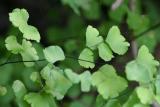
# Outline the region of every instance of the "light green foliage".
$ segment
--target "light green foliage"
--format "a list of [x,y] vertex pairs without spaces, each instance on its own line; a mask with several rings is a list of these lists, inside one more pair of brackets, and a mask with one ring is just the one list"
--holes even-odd
[[127,81],[123,78],[117,75],[115,69],[114,70],[113,66],[106,64],[107,65],[103,65],[99,70],[94,73],[93,72],[92,78],[92,82],[93,86],[96,86],[98,90],[98,91],[103,97],[105,99],[116,97],[120,94],[119,93],[123,91],[128,85],[127,86]]
[[86,46],[90,48],[91,49],[96,49],[99,43],[100,44],[102,41],[103,43],[103,39],[102,36],[99,36],[99,31],[95,28],[91,27],[93,26],[88,26],[86,32]]
[[[127,22],[129,29],[133,35],[138,35],[149,27],[150,21],[146,15],[141,15],[140,1],[135,3],[135,10],[130,11],[128,8],[129,0],[124,0],[121,4],[111,11],[112,10],[106,12],[110,15],[106,15],[101,10],[107,7],[114,7],[112,6],[119,2],[115,0],[101,0],[100,2],[95,0],[60,0],[65,4],[69,5],[77,14],[80,14],[80,8],[85,19],[74,15],[66,18],[70,18],[65,25],[65,29],[55,26],[48,30],[49,38],[49,43],[55,42],[64,47],[66,53],[74,56],[82,50],[78,58],[79,59],[73,61],[72,56],[65,60],[65,55],[61,47],[57,46],[49,46],[44,49],[40,44],[30,42],[33,40],[40,43],[40,35],[37,28],[28,24],[29,14],[25,9],[14,9],[9,15],[9,19],[16,28],[14,36],[9,30],[8,36],[9,34],[10,36],[6,38],[5,43],[7,50],[14,54],[20,54],[22,57],[22,61],[19,61],[19,57],[14,59],[13,62],[24,62],[25,65],[31,68],[26,68],[17,64],[16,67],[11,65],[0,69],[2,75],[0,80],[0,95],[5,98],[0,98],[0,106],[7,107],[11,107],[14,100],[18,107],[57,107],[54,99],[65,101],[58,106],[73,107],[148,107],[155,101],[160,102],[160,76],[157,71],[157,68],[159,64],[150,53],[147,47],[153,51],[158,40],[153,37],[156,32],[146,34],[147,38],[144,36],[137,39],[138,46],[140,45],[147,44],[147,46],[141,46],[135,59],[127,64],[125,70],[126,76],[129,81],[136,81],[140,85],[135,87],[131,90],[127,89],[128,92],[125,91],[128,86],[128,83],[123,74],[120,77],[117,73],[115,68],[111,65],[105,64],[97,70],[97,68],[100,64],[94,60],[99,61],[100,58],[105,61],[111,61],[111,59],[115,57],[113,53],[120,55],[124,55],[127,51],[130,45],[126,40],[124,36],[122,35],[118,26],[111,26],[117,22],[123,24],[122,20],[125,22],[124,16],[128,11]],[[93,23],[89,20],[95,20],[95,25],[102,25],[99,29],[101,33],[95,28],[89,25],[86,30],[86,42],[85,47],[82,51],[83,45],[79,45],[80,41],[83,37],[82,35],[84,30],[85,20],[89,23]],[[16,79],[17,77],[25,82],[24,83],[19,80],[14,81],[11,91],[9,85],[12,79]],[[47,60],[33,67],[34,63],[44,58]],[[95,92],[96,90],[99,94],[95,102],[94,96],[90,92]],[[75,101],[67,102],[67,100],[62,100],[66,95],[70,99],[74,99]],[[108,21],[104,24],[104,19],[108,16],[112,19],[112,21]],[[89,71],[81,68],[78,63],[83,67],[88,69],[92,69],[93,74]],[[64,37],[66,38],[71,37],[72,39],[65,41],[61,41]],[[50,63],[39,72],[39,68],[41,68],[48,62]],[[115,58],[115,62],[123,62],[129,60],[124,58],[124,61],[119,61]],[[17,30],[22,32],[23,37],[16,37],[20,35]],[[57,14],[54,21],[60,22]],[[12,63],[7,60],[3,65]],[[105,41],[101,35],[106,36]],[[126,26],[122,26],[123,29],[126,29]],[[102,23],[98,23],[101,19]],[[84,94],[80,92],[88,92]],[[5,59],[1,60],[5,62]],[[3,71],[9,71],[7,73]],[[62,61],[59,63],[55,62]],[[103,15],[103,17],[99,16]]]
[[120,55],[121,55],[125,54],[128,49],[129,45],[130,46],[128,42],[125,41],[125,39],[121,34],[118,27],[116,26],[112,26],[114,27],[111,27],[108,33],[106,40],[105,40],[109,45],[113,51],[114,52]]
[[[17,42],[17,38],[14,36],[10,36],[5,40],[7,49],[11,51],[12,53],[16,54],[20,53],[22,57],[23,61],[30,61],[34,60],[35,61],[39,59],[39,56],[38,56],[36,51],[34,47],[33,47],[31,42],[27,40],[34,40],[38,42],[40,41],[40,35],[38,31],[35,27],[32,26],[27,24],[27,23],[29,16],[28,12],[24,9],[15,9],[10,13],[9,14],[9,18],[12,23],[14,26],[19,28],[19,30],[23,33],[23,37],[26,39],[23,39],[22,44],[22,45]],[[32,62],[24,62],[25,65],[29,67],[33,66],[35,64]]]
[[20,29],[20,30],[23,34],[23,37],[29,40],[34,40],[38,42],[40,42],[40,35],[37,29],[38,28],[33,27],[35,26],[28,25],[24,25],[26,26],[22,26]]
[[[121,55],[125,54],[128,49],[128,48],[130,45],[129,43],[125,41],[125,38],[121,35],[118,27],[117,26],[113,26],[109,31],[106,39],[104,42],[102,36],[99,36],[99,33],[97,29],[92,27],[93,26],[88,26],[86,32],[86,48],[82,51],[79,57],[80,60],[79,61],[80,65],[86,68],[93,68],[94,66],[94,64],[89,62],[93,62],[94,60],[93,54],[95,54],[91,51],[94,50],[98,48],[98,50],[100,58],[104,60],[105,61],[109,61],[114,57],[112,51],[120,55]],[[86,61],[81,61],[84,60]]]
[[40,35],[37,29],[34,27],[30,25],[29,26],[27,22],[29,17],[29,16],[28,12],[24,9],[15,9],[10,13],[9,14],[9,18],[10,20],[14,26],[19,28],[19,30],[23,33],[23,37],[26,39],[31,40],[36,40],[34,41],[40,42]]
[[151,107],[149,105],[145,105],[140,103],[139,104],[135,104],[134,107]]
[[79,75],[75,73],[70,69],[65,69],[64,71],[66,76],[71,80],[69,81],[72,81],[74,83],[79,83],[80,81]]
[[160,75],[158,74],[156,78],[155,84],[155,88],[156,92],[155,91],[156,94],[155,99],[160,105]]
[[81,82],[81,88],[82,92],[86,92],[90,91],[91,85],[91,73],[88,71],[83,72],[79,77]]
[[156,90],[156,94],[159,95],[160,95],[160,75],[158,74],[156,78],[155,84]]
[[94,62],[94,58],[93,51],[87,48],[86,48],[80,53],[79,60],[78,61],[80,65],[86,68],[94,68],[95,64],[92,62]]
[[[141,103],[140,100],[137,95],[136,91],[134,91],[129,97],[129,99],[124,103],[122,107],[150,107],[147,103],[147,105]],[[143,95],[145,95],[144,93]]]
[[6,87],[0,85],[0,96],[2,96],[6,95],[7,91]]
[[47,65],[41,72],[41,75],[45,81],[46,84],[45,89],[46,92],[51,94],[55,97],[60,100],[61,98],[62,100],[64,96],[68,90],[72,85],[72,82],[64,76],[62,71],[59,69],[55,67],[51,67],[51,65]]
[[158,96],[155,96],[155,100],[159,103],[157,104],[160,104],[160,95],[156,95]]
[[96,98],[96,100],[95,107],[103,107],[104,104],[105,106],[106,100],[100,95],[99,94]]
[[12,87],[14,92],[14,93],[16,97],[16,102],[17,102],[19,107],[29,107],[29,106],[23,99],[25,95],[27,92],[27,91],[24,85],[20,80],[16,80],[16,82],[15,80]]
[[20,27],[26,25],[28,20],[29,16],[28,12],[24,9],[15,9],[10,13],[9,14],[9,18],[12,23],[15,27]]
[[25,100],[30,104],[32,105],[29,107],[57,107],[57,106],[53,98],[53,97],[48,94],[44,93],[30,93],[26,95],[25,94],[24,100]]
[[76,84],[80,82],[81,84],[81,90],[84,92],[89,92],[91,87],[91,73],[89,71],[85,71],[81,74],[79,75],[75,73],[70,69],[65,69],[64,71],[66,76],[68,76],[66,77],[70,79],[71,82],[72,80],[72,83]]
[[17,42],[17,38],[14,36],[10,36],[6,38],[5,42],[6,44],[5,43],[7,50],[8,50],[12,52],[13,54],[17,54],[21,52],[22,52],[23,49],[21,45]]
[[63,50],[58,46],[50,46],[48,47],[43,50],[46,60],[51,63],[54,63],[58,61],[64,60],[65,58]]
[[41,83],[41,78],[39,73],[37,72],[32,72],[31,77],[30,75],[30,79],[34,82],[42,84]]
[[151,90],[148,88],[142,87],[138,87],[136,90],[138,98],[140,99],[141,103],[146,104],[152,104],[154,98],[154,94],[153,94],[152,90]]
[[101,43],[98,47],[99,52],[99,56],[102,57],[100,58],[106,61],[109,61],[114,57],[112,52],[109,47],[106,43]]
[[148,48],[146,46],[142,46],[139,50],[138,55],[136,59],[128,63],[126,67],[126,72],[125,70],[127,77],[128,80],[136,81],[142,83],[150,83],[148,82],[153,81],[153,77],[156,72],[156,68],[159,64],[159,62],[155,60],[154,59],[154,58],[149,52]]
[[[31,42],[24,39],[23,38],[22,45],[18,43],[16,37],[14,36],[8,36],[10,37],[6,38],[5,43],[6,41],[6,48],[12,52],[12,53],[16,54],[20,53],[22,57],[23,61],[30,61],[35,60],[35,61],[39,59],[39,56],[38,56],[36,51],[34,47],[33,47]],[[34,65],[34,63],[32,62],[24,62],[25,65],[29,67]]]
[[[35,61],[39,59],[39,58],[35,49],[32,45],[30,41],[26,41],[25,38],[22,43],[23,51],[20,53],[22,57],[23,61],[30,61],[35,60]],[[34,65],[34,63],[32,62],[24,62],[25,65],[29,67]]]

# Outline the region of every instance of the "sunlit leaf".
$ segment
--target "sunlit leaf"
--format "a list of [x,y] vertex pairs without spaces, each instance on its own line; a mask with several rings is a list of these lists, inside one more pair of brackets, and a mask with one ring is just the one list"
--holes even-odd
[[[32,45],[33,44],[29,41],[27,41],[24,39],[22,43],[23,51],[21,53],[23,61],[35,61],[39,59],[39,58],[35,49]],[[30,67],[31,66],[35,65],[34,64],[34,62],[24,62],[25,65]]]
[[107,36],[106,41],[109,45],[113,51],[114,52],[120,55],[122,55],[126,53],[128,49],[128,48],[130,45],[127,41],[126,43],[124,36],[123,38],[123,34],[122,36],[119,29],[117,26],[112,26],[114,27],[111,27],[109,31]]
[[109,61],[114,57],[112,51],[111,50],[106,43],[101,43],[98,47],[99,52],[99,56],[102,57],[100,58],[106,61]]
[[90,91],[91,85],[91,73],[88,71],[83,72],[80,76],[81,85],[81,89],[83,92],[87,92]]
[[48,62],[54,63],[58,61],[64,60],[65,58],[63,50],[58,46],[50,46],[48,47],[43,50],[45,57]]
[[95,64],[94,63],[94,56],[92,50],[91,50],[87,48],[85,48],[80,54],[78,61],[80,65],[86,68],[94,68]]
[[86,32],[86,46],[92,49],[96,49],[98,47],[98,43],[99,45],[103,40],[102,36],[99,36],[99,33],[97,29],[92,27],[93,26],[88,26]]
[[52,96],[48,94],[44,93],[30,93],[26,95],[25,94],[24,100],[26,100],[30,105],[31,103],[31,107],[57,107],[57,106]]
[[97,87],[99,94],[103,96],[104,100],[105,99],[116,97],[120,94],[119,93],[126,89],[126,88],[128,85],[127,86],[127,81],[123,78],[117,75],[115,69],[114,70],[113,66],[106,64],[107,65],[103,65],[99,70],[94,73],[93,72],[92,79],[92,84]]
[[153,54],[150,54],[148,48],[145,46],[141,46],[141,48],[139,50],[138,55],[136,59],[128,63],[126,67],[126,72],[125,70],[127,77],[128,80],[136,81],[142,83],[150,83],[148,82],[153,81],[154,74],[156,73],[156,68],[159,64],[159,62],[153,59],[155,58],[151,55]]
[[6,38],[5,43],[7,44],[5,44],[7,49],[13,53],[13,54],[17,54],[23,51],[23,49],[21,45],[17,42],[17,38],[14,36],[10,36]]

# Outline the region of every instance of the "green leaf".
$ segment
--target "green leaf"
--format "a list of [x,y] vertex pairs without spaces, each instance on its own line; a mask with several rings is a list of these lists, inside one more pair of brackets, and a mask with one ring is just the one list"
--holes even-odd
[[28,12],[24,9],[17,9],[19,8],[15,9],[10,13],[9,14],[9,19],[15,27],[19,27],[22,26],[27,25],[27,23],[29,16]]
[[109,15],[111,19],[119,23],[121,23],[123,18],[124,18],[125,14],[126,14],[127,10],[128,9],[126,4],[121,4],[120,6],[113,10],[113,9],[109,11]]
[[17,102],[19,107],[29,107],[29,104],[28,106],[27,101],[26,103],[23,99],[25,95],[27,92],[27,91],[24,85],[20,80],[16,80],[16,82],[15,80],[12,87],[14,92],[14,93],[16,97],[16,102]]
[[95,64],[94,63],[94,58],[93,51],[87,48],[85,48],[80,54],[79,59],[78,57],[79,60],[78,61],[80,65],[86,68],[94,68]]
[[102,36],[99,36],[99,33],[97,29],[92,27],[93,26],[88,26],[86,32],[86,46],[92,49],[96,49],[98,45],[99,44],[103,41],[103,40]]
[[114,100],[109,100],[105,106],[103,107],[122,107],[118,100],[116,99],[112,99]]
[[21,45],[17,42],[17,38],[14,36],[10,36],[6,38],[5,42],[6,44],[5,43],[7,50],[8,50],[12,52],[13,54],[17,54],[23,51],[23,49]]
[[109,61],[114,57],[112,52],[106,43],[101,43],[98,47],[99,52],[99,56],[105,61]]
[[99,70],[94,73],[93,72],[92,78],[92,82],[93,86],[96,86],[100,95],[102,95],[104,99],[106,99],[116,97],[120,94],[119,93],[126,89],[127,85],[127,81],[123,78],[117,75],[115,69],[114,70],[113,66],[106,64],[107,65],[103,65]]
[[155,99],[159,105],[160,103],[160,95],[156,95],[155,98]]
[[148,17],[144,16],[146,15],[141,15],[134,12],[129,11],[128,14],[127,23],[130,29],[133,29],[136,33],[140,33],[147,29],[149,26],[149,21]]
[[112,26],[114,27],[111,27],[109,31],[107,36],[106,41],[109,45],[113,51],[114,52],[120,55],[122,55],[126,53],[128,49],[128,48],[130,45],[127,41],[126,43],[124,36],[123,38],[123,34],[122,36],[119,29],[117,26]]
[[0,85],[0,96],[2,96],[6,95],[7,91],[7,88],[3,86]]
[[158,74],[156,78],[155,85],[156,91],[156,95],[160,95],[160,75]]
[[40,35],[37,29],[38,28],[33,27],[35,26],[27,25],[23,25],[25,26],[22,26],[19,28],[22,33],[23,33],[23,37],[28,40],[34,40],[38,42],[40,42]]
[[134,107],[151,107],[149,105],[145,105],[140,103],[139,104],[135,104]]
[[34,26],[28,25],[27,21],[28,21],[29,16],[28,12],[24,9],[15,9],[10,13],[9,14],[9,18],[12,23],[16,28],[17,26],[22,33],[23,33],[23,37],[26,39],[30,40],[34,40],[38,42],[40,42],[40,35],[38,31]]
[[152,104],[152,103],[154,99],[154,95],[153,91],[148,88],[143,87],[140,87],[136,88],[137,95],[140,100],[142,104]]
[[[22,43],[23,51],[20,53],[22,56],[23,61],[31,61],[35,60],[35,61],[39,59],[39,58],[35,49],[32,45],[33,44],[29,41],[27,41],[24,39]],[[25,65],[29,67],[34,65],[34,62],[24,62]]]
[[48,47],[43,50],[45,57],[48,62],[54,63],[58,61],[64,60],[65,58],[63,50],[58,46],[50,46]]
[[31,103],[31,107],[57,107],[57,106],[53,98],[53,97],[48,94],[44,93],[30,93],[26,95],[25,96],[24,100],[26,100],[30,105]]
[[81,82],[81,88],[82,92],[86,92],[90,91],[91,85],[91,73],[88,71],[83,72],[79,77]]
[[32,72],[30,76],[30,79],[34,82],[41,84],[42,84],[40,74],[37,72]]
[[98,95],[96,99],[96,106],[94,107],[103,107],[106,103],[107,101],[100,95]]
[[138,55],[136,59],[132,61],[127,64],[125,72],[126,72],[127,78],[128,80],[135,81],[142,83],[150,83],[150,81],[153,81],[154,74],[156,73],[156,68],[159,64],[159,62],[153,59],[155,58],[151,55],[153,54],[150,54],[148,48],[145,46],[141,46],[141,48],[139,50]]
[[137,104],[140,103],[140,101],[135,91],[129,96],[129,97],[127,101],[124,103],[123,107],[135,107],[133,106]]
[[51,94],[58,99],[58,100],[63,99],[64,96],[68,90],[72,85],[72,82],[64,76],[61,70],[55,67],[52,67],[51,69],[51,65],[47,65],[41,72],[41,74],[43,78],[44,80],[45,78],[46,87],[45,85],[45,90],[46,92]]
[[80,80],[79,75],[74,72],[70,69],[65,69],[64,71],[66,76],[71,80],[69,81],[71,81],[76,84],[80,82]]

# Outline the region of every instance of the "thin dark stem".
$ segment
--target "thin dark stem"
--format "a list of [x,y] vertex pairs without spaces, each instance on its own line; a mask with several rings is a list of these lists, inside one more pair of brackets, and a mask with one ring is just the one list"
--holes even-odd
[[[21,61],[8,61],[4,63],[0,64],[0,67],[8,64],[13,64],[18,63],[31,62],[36,62],[45,61],[45,59],[42,59],[38,60],[25,61],[19,60]],[[72,56],[67,56],[65,57],[70,59],[83,61],[95,64],[97,63],[90,61],[82,59],[76,58]],[[104,64],[103,62],[102,64]]]
[[66,58],[77,60],[83,61],[91,63],[95,63],[94,62],[82,59],[77,58],[72,56],[68,56],[67,54]]
[[[4,63],[0,64],[0,67],[8,64],[13,64],[18,63],[31,62],[36,62],[45,61],[45,59],[42,59],[38,60],[25,61],[19,60],[21,61],[8,61]],[[70,58],[71,59],[83,61],[92,63],[96,64],[94,62],[82,59],[77,58],[70,56],[66,56],[66,58]]]
[[152,26],[146,30],[141,33],[137,35],[136,36],[132,41],[133,41],[143,36],[144,36],[144,34],[148,33],[150,31],[156,29],[160,27],[160,22],[158,22],[158,23]]
[[31,62],[36,62],[45,61],[45,59],[41,59],[39,60],[26,61],[8,61],[4,63],[0,64],[0,67],[8,64],[13,64],[18,63]]
[[[0,64],[0,67],[4,65],[17,63],[30,62],[34,62],[45,61],[45,59],[36,60],[28,61],[9,61],[9,59],[11,56],[10,54],[8,58],[7,58],[5,63]],[[131,40],[133,41],[141,37],[146,33],[150,31],[159,27],[160,27],[160,22],[155,25],[151,27],[143,32],[139,34],[133,39]],[[66,57],[71,59],[83,61],[92,63],[97,64],[94,62],[82,59],[76,58],[72,56],[66,56]],[[104,63],[103,62],[103,64],[104,64]]]
[[12,56],[11,52],[5,62],[8,62],[9,60]]

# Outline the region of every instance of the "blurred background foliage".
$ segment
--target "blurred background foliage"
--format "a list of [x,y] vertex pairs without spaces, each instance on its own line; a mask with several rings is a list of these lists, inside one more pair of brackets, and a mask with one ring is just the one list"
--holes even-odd
[[[154,25],[160,22],[160,5],[159,0],[94,0],[1,0],[0,3],[0,63],[6,62],[6,60],[10,61],[21,60],[20,56],[11,55],[6,49],[4,41],[6,37],[12,34],[16,35],[17,37],[21,37],[22,34],[16,28],[12,27],[9,21],[8,13],[12,11],[15,8],[26,8],[30,15],[29,23],[38,28],[41,35],[41,45],[34,43],[34,47],[37,49],[38,53],[42,53],[42,47],[52,45],[60,45],[64,50],[67,56],[73,57],[72,58],[68,58],[63,62],[56,64],[61,67],[72,68],[74,71],[79,73],[84,70],[79,66],[77,59],[81,51],[85,46],[85,33],[87,25],[92,25],[97,28],[102,36],[106,36],[109,28],[113,25],[118,25],[120,28],[122,33],[125,37],[131,44],[129,51],[126,55],[118,57],[114,59],[110,63],[114,65],[118,70],[120,75],[124,75],[123,71],[126,63],[130,60],[136,55],[138,47],[145,44],[156,57],[157,59],[160,58],[160,27],[150,31],[146,33],[140,34],[150,28]],[[18,107],[15,103],[13,91],[11,87],[13,83],[13,81],[18,79],[23,81],[26,86],[28,90],[35,91],[35,92],[39,90],[40,86],[36,84],[30,80],[30,76],[32,72],[39,72],[43,67],[47,63],[43,62],[37,62],[36,66],[30,68],[26,68],[23,63],[11,64],[3,66],[0,66],[0,86],[5,86],[7,89],[7,94],[0,97],[0,107]],[[71,88],[68,93],[66,97],[59,103],[60,107],[93,107],[95,104],[95,95],[98,95],[94,91],[89,93],[80,93],[79,85],[78,85]],[[93,71],[99,67],[103,61],[97,58],[96,61],[99,63]],[[43,55],[39,55],[42,60],[44,57]],[[125,95],[121,100],[126,100]],[[135,41],[132,40],[137,37]]]

